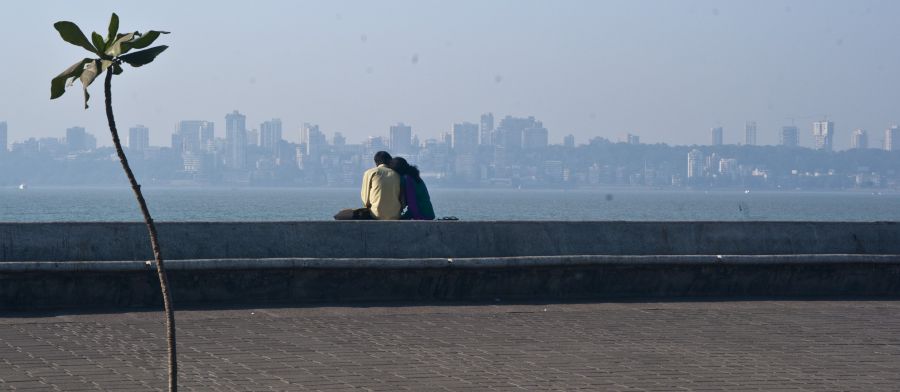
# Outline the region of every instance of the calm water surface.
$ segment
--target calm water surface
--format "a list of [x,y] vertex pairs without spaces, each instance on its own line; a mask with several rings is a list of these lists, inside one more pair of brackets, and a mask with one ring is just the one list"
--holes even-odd
[[[438,216],[455,216],[465,220],[628,220],[633,221],[790,220],[831,221],[900,221],[900,193],[875,194],[867,192],[805,192],[675,191],[620,189],[596,190],[538,190],[432,189],[432,198]],[[234,188],[145,188],[145,194],[155,219],[161,221],[247,221],[330,220],[334,213],[343,208],[355,208],[360,204],[358,189]],[[0,188],[0,221],[11,222],[88,221],[138,221],[142,218],[129,188],[49,188],[33,187],[23,190],[12,188]]]

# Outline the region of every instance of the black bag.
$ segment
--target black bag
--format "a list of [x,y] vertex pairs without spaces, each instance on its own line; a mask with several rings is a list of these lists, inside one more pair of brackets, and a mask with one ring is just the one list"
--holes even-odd
[[357,209],[345,209],[340,211],[334,215],[334,220],[371,220],[375,219],[370,209],[368,208],[359,208]]
[[[371,205],[369,201],[369,195],[367,192],[364,202],[365,208],[351,209],[343,209],[333,216],[335,220],[372,220],[376,219],[371,210]],[[371,182],[374,177],[375,173],[374,171],[368,178],[369,190],[371,190]]]

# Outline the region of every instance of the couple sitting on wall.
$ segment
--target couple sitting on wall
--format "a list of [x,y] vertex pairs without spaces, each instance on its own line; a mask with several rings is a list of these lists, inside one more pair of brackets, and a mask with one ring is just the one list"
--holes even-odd
[[384,151],[380,151],[375,154],[374,159],[376,166],[366,171],[362,179],[361,198],[365,208],[344,210],[335,215],[335,219],[340,220],[352,219],[405,220],[435,220],[435,215],[426,186],[420,175],[419,170],[401,157],[392,158],[390,154]]

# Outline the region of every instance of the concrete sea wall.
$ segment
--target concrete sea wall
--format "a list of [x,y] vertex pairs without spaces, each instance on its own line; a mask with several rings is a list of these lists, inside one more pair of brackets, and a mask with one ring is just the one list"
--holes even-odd
[[[770,254],[900,254],[900,222],[861,223],[857,222],[553,222],[531,221],[505,222],[346,222],[268,222],[158,223],[161,240],[166,259],[273,258],[444,258],[586,255],[706,255],[729,254],[755,255]],[[140,223],[0,223],[0,261],[145,260],[152,258],[144,225]]]
[[[565,300],[800,297],[900,297],[900,224],[893,222],[858,223],[836,222],[301,222],[228,222],[224,223],[159,223],[161,242],[168,263],[175,302],[181,306],[212,306],[372,301]],[[0,223],[0,309],[123,307],[158,306],[158,286],[144,226],[139,223]]]

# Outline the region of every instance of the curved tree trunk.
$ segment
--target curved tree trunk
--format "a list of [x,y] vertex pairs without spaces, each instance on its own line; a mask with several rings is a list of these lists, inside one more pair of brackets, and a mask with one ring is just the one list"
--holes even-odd
[[166,321],[168,356],[169,391],[177,391],[177,372],[175,323],[171,297],[169,290],[167,277],[162,256],[159,245],[156,228],[141,191],[141,187],[137,182],[125,156],[118,134],[112,108],[111,86],[112,68],[108,68],[105,80],[105,98],[107,119],[115,149],[138,202],[148,230],[162,292]]

